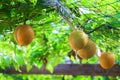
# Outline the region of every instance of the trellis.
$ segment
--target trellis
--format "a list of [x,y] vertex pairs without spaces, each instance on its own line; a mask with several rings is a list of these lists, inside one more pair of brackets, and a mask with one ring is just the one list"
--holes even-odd
[[53,73],[50,72],[50,71],[44,68],[46,67],[44,66],[41,68],[39,68],[35,66],[32,67],[30,71],[27,71],[27,67],[25,66],[21,66],[19,71],[14,68],[15,67],[6,68],[5,70],[1,69],[0,68],[0,73],[9,74],[50,74],[54,75],[52,74],[58,75],[86,75],[99,76],[97,75],[106,76],[120,76],[120,65],[116,64],[111,69],[107,69],[107,70],[102,68],[99,64],[81,64],[83,65],[77,64],[61,64],[57,65],[54,69]]

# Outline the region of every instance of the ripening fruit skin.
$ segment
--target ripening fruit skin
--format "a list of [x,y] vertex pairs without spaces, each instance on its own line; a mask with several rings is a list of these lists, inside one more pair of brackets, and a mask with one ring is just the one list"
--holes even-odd
[[69,44],[72,49],[77,51],[78,50],[79,50],[84,47],[87,43],[88,41],[88,37],[86,33],[84,31],[80,30],[74,30],[69,36],[68,40]]
[[93,41],[89,39],[87,45],[83,48],[77,51],[78,55],[79,56],[84,59],[88,59],[94,56],[96,52],[96,45]]
[[14,31],[14,38],[16,42],[22,46],[25,46],[29,44],[33,41],[34,37],[34,32],[31,26],[27,25],[21,25],[17,27],[16,28]]
[[108,69],[113,67],[114,65],[115,59],[113,54],[112,53],[104,52],[103,52],[100,57],[100,66],[105,69]]

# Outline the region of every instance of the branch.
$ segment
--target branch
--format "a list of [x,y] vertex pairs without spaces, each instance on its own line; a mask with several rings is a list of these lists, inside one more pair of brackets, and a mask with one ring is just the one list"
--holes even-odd
[[52,73],[51,74],[48,70],[44,69],[40,68],[42,69],[40,69],[35,66],[33,66],[31,70],[28,72],[27,73],[27,69],[26,66],[24,66],[20,67],[20,71],[22,72],[20,72],[16,70],[15,69],[14,67],[8,68],[5,69],[7,70],[0,69],[0,73],[11,74],[48,74],[63,75],[90,75],[95,76],[99,75],[104,76],[120,76],[120,66],[119,64],[115,64],[114,67],[113,67],[110,69],[106,70],[102,68],[101,67],[99,64],[82,64],[84,65],[76,64],[60,64],[54,68],[54,72]]
[[52,7],[55,9],[56,9],[56,11],[62,16],[60,17],[64,17],[63,18],[74,31],[75,29],[75,27],[81,27],[81,26],[76,17],[73,13],[71,13],[69,9],[64,6],[59,0],[47,0],[42,3],[38,1],[37,4],[39,6],[43,5],[41,6],[45,6],[49,7],[47,6]]
[[69,9],[68,9],[57,0],[56,1],[56,5],[54,7],[57,11],[63,18],[73,30],[75,30],[75,26],[78,26],[73,24],[73,23],[77,22],[75,21],[75,17],[72,15],[75,15],[71,13]]
[[105,23],[107,24],[103,24],[98,27],[97,27],[94,29],[88,32],[85,32],[88,34],[93,33],[95,31],[99,30],[101,28],[106,26],[107,27],[109,28],[107,29],[111,29],[118,30],[119,32],[120,29],[116,28],[117,27],[112,27],[110,23],[108,22]]
[[98,27],[88,32],[85,33],[89,34],[100,29],[102,27],[106,25],[104,24],[103,24]]

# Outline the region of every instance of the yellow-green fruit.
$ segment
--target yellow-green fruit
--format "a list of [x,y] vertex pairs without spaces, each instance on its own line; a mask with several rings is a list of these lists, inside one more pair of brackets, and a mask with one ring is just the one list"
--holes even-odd
[[102,68],[107,69],[112,68],[114,65],[115,59],[112,53],[103,52],[100,57],[100,64]]
[[86,33],[85,35],[85,32],[81,30],[74,30],[70,35],[68,39],[70,47],[74,50],[77,50],[75,51],[79,50],[84,47],[87,43],[88,41],[88,37]]
[[26,25],[22,25],[17,27],[16,28],[14,31],[14,38],[16,42],[22,46],[24,46],[30,44],[34,38],[34,32],[31,26]]
[[93,41],[89,39],[87,45],[83,48],[77,51],[78,55],[82,58],[84,59],[88,59],[94,56],[96,52],[96,45]]

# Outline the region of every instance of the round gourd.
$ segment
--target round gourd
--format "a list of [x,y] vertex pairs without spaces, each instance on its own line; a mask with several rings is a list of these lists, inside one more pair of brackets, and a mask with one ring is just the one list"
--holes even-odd
[[96,45],[93,41],[89,39],[87,45],[83,48],[77,51],[77,52],[80,57],[84,59],[88,59],[92,57],[93,57],[96,52]]
[[102,68],[107,69],[112,68],[114,65],[115,59],[112,53],[104,52],[103,52],[100,57],[100,64]]
[[14,38],[16,42],[22,46],[25,46],[29,44],[33,41],[34,37],[34,32],[31,26],[25,25],[21,25],[17,27],[16,28],[14,31]]
[[88,37],[86,33],[85,35],[85,32],[81,30],[74,30],[70,35],[68,39],[69,44],[72,49],[77,51],[78,50],[79,50],[84,47],[87,43],[88,41]]

